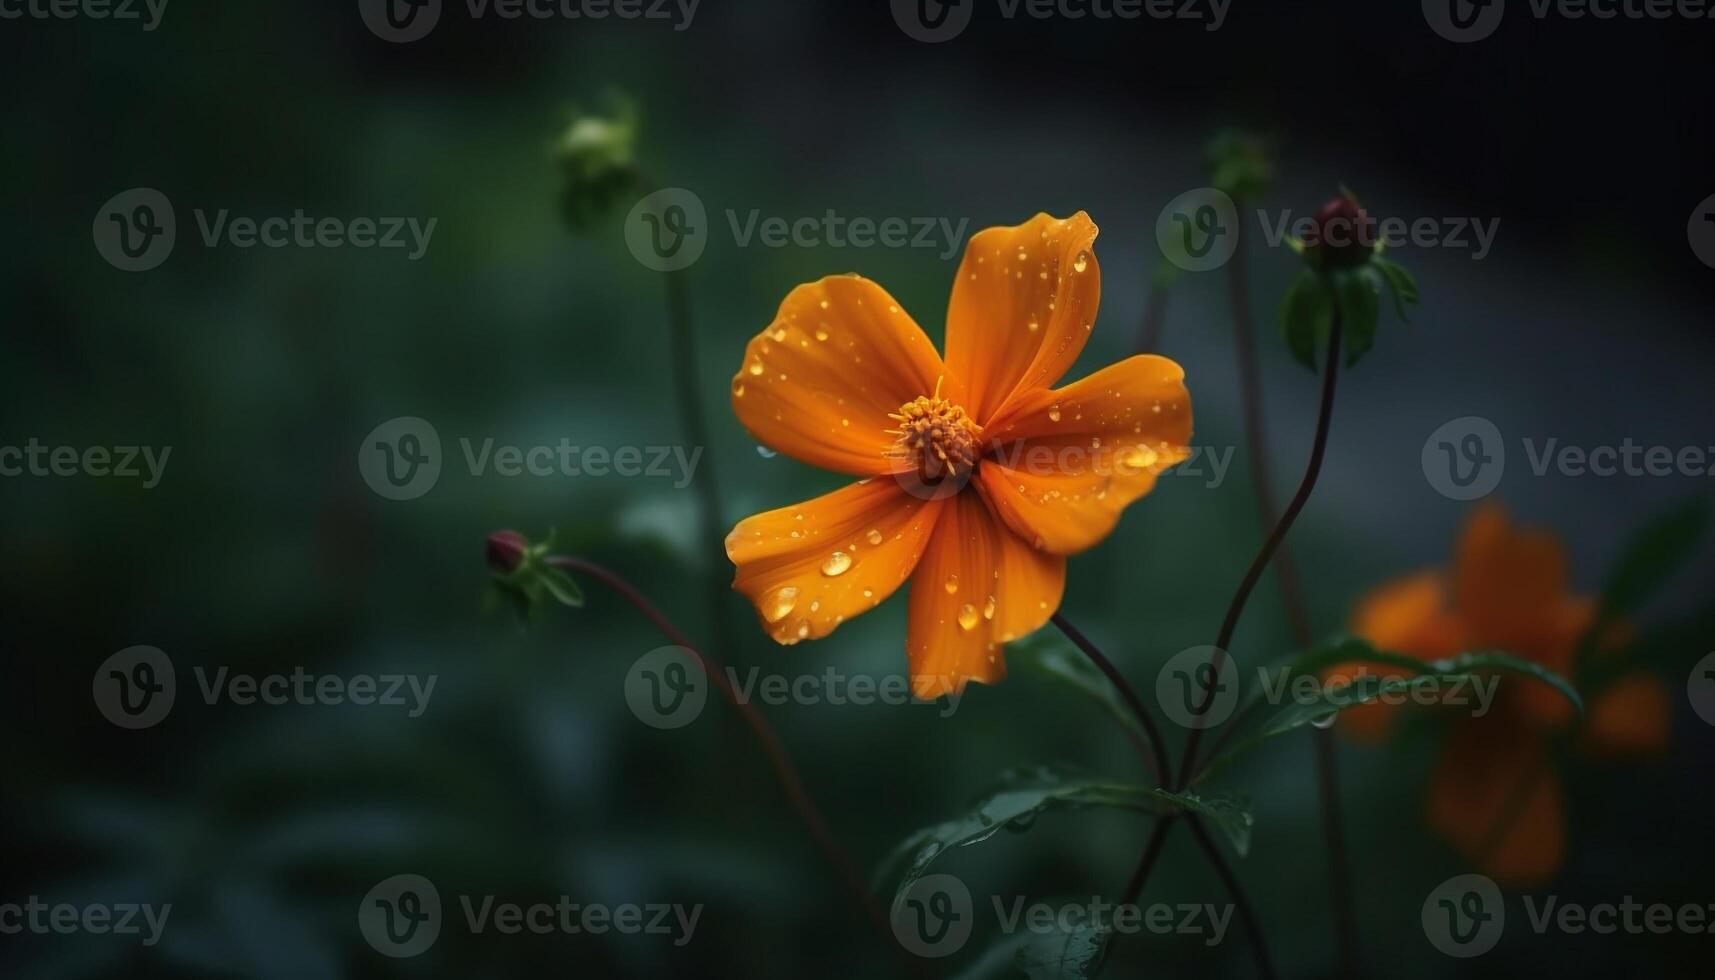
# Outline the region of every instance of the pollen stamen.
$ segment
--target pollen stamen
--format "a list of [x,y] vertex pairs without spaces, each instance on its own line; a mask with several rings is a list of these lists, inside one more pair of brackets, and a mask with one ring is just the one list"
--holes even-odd
[[982,428],[971,419],[964,408],[940,397],[944,377],[937,380],[933,396],[920,396],[888,416],[900,422],[900,429],[886,431],[898,436],[897,444],[885,453],[886,457],[911,463],[924,479],[931,482],[949,477],[962,478],[974,467]]

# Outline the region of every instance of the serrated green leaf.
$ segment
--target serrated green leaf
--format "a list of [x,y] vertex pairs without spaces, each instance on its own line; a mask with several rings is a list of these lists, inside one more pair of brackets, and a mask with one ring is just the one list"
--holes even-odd
[[1346,351],[1346,366],[1350,367],[1356,364],[1373,346],[1379,319],[1379,294],[1380,280],[1376,273],[1366,267],[1336,273],[1334,278]]
[[1318,372],[1316,352],[1319,343],[1325,341],[1330,333],[1334,309],[1332,296],[1323,277],[1314,271],[1306,268],[1292,284],[1283,301],[1281,311],[1282,330],[1289,350],[1295,359],[1313,372]]
[[1111,924],[1079,926],[1067,932],[1057,931],[1045,934],[1032,934],[1014,955],[1014,965],[1031,980],[1089,980],[1097,975],[1105,959],[1112,932]]
[[1536,663],[1505,652],[1472,652],[1430,662],[1396,652],[1378,650],[1360,637],[1342,636],[1313,650],[1282,668],[1279,690],[1288,690],[1293,676],[1313,675],[1338,664],[1357,662],[1393,666],[1414,676],[1363,675],[1342,686],[1322,686],[1315,698],[1287,703],[1223,756],[1211,763],[1199,779],[1199,783],[1267,740],[1316,723],[1328,723],[1342,711],[1384,697],[1413,694],[1417,690],[1431,695],[1454,683],[1470,683],[1482,670],[1516,674],[1547,684],[1568,700],[1581,715],[1584,711],[1584,700],[1570,680]]
[[968,969],[958,974],[958,980],[1017,980],[1022,976],[1031,980],[1088,980],[1097,976],[1106,958],[1113,931],[1111,921],[1044,933],[1025,932],[1009,936],[993,945]]
[[1056,809],[1114,808],[1161,815],[1182,810],[1205,815],[1232,838],[1234,828],[1243,828],[1240,836],[1233,838],[1234,848],[1243,854],[1249,846],[1250,817],[1234,815],[1245,808],[1241,802],[1223,799],[1208,799],[1192,794],[1174,794],[1161,789],[1091,778],[1051,767],[1030,767],[1011,771],[1003,776],[1001,788],[975,805],[969,814],[928,827],[906,838],[882,864],[883,875],[902,860],[906,865],[896,886],[893,904],[897,908],[913,885],[936,859],[949,851],[985,842],[1004,830],[1023,831],[1030,829],[1041,814]]

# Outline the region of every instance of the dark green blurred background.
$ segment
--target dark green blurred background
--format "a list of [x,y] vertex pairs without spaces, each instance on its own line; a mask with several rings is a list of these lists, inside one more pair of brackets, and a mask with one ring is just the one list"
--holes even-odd
[[[1710,271],[1687,246],[1686,221],[1714,188],[1715,117],[1706,80],[1715,22],[1535,21],[1518,11],[1487,42],[1454,45],[1430,32],[1414,3],[1236,1],[1220,32],[1174,21],[1006,20],[982,3],[964,36],[936,46],[907,38],[882,0],[704,0],[686,31],[660,21],[473,20],[455,3],[425,40],[390,45],[366,29],[354,3],[172,0],[157,30],[103,20],[0,19],[5,234],[0,235],[0,444],[172,446],[161,485],[82,477],[0,478],[0,732],[6,752],[0,901],[174,903],[158,947],[114,937],[0,935],[0,975],[26,977],[877,977],[899,968],[845,899],[732,710],[715,701],[691,727],[660,732],[637,721],[622,694],[631,663],[665,641],[607,591],[523,629],[504,611],[484,613],[483,538],[495,528],[561,529],[567,548],[630,576],[699,642],[711,636],[703,582],[728,562],[696,534],[696,494],[663,479],[471,477],[458,457],[459,436],[523,445],[679,446],[661,277],[633,260],[620,231],[633,196],[581,237],[562,225],[553,144],[577,109],[629,92],[642,112],[641,162],[659,182],[692,189],[709,208],[712,241],[689,272],[711,465],[733,520],[834,488],[840,480],[756,450],[727,407],[727,378],[793,284],[852,270],[884,284],[938,341],[954,264],[938,250],[738,247],[725,215],[968,218],[970,230],[1086,208],[1102,228],[1103,314],[1074,378],[1132,352],[1158,256],[1153,228],[1164,203],[1207,182],[1201,148],[1220,125],[1247,125],[1278,140],[1280,181],[1261,206],[1309,213],[1345,181],[1378,213],[1500,219],[1492,255],[1403,249],[1427,296],[1412,327],[1391,326],[1344,386],[1324,480],[1293,540],[1319,632],[1341,627],[1355,598],[1387,577],[1444,561],[1467,507],[1436,494],[1418,464],[1425,438],[1447,419],[1480,414],[1507,433],[1583,444],[1712,445]],[[868,868],[909,831],[955,814],[1009,765],[1061,761],[1131,779],[1137,764],[1113,724],[1050,682],[1024,674],[969,694],[950,718],[927,706],[764,706],[841,838]],[[1538,937],[1521,928],[1475,966],[1445,958],[1424,940],[1420,903],[1463,863],[1423,827],[1420,802],[1435,748],[1428,734],[1387,749],[1342,749],[1366,976],[1706,976],[1711,937]],[[1072,561],[1066,609],[1145,690],[1172,652],[1208,641],[1260,534],[1242,450],[1224,482],[1166,478],[1101,547]],[[1573,853],[1552,891],[1578,901],[1715,902],[1707,813],[1715,734],[1692,713],[1677,673],[1672,753],[1649,764],[1577,769],[1568,784]],[[1286,976],[1328,976],[1334,962],[1308,736],[1280,740],[1222,781],[1255,799],[1256,846],[1240,865]],[[388,960],[363,942],[355,911],[371,886],[401,872],[500,901],[705,904],[694,940],[680,949],[656,937],[472,935],[454,923],[425,956]],[[983,895],[1114,895],[1149,831],[1135,816],[1066,813],[943,861]],[[1537,478],[1518,459],[1498,492],[1521,522],[1560,530],[1587,591],[1639,521],[1710,487],[1709,479]],[[1202,446],[1242,444],[1224,275],[1179,278],[1159,346],[1187,367]],[[192,667],[243,671],[438,675],[430,708],[203,705]],[[193,210],[243,215],[410,216],[439,221],[420,262],[397,250],[203,247]],[[734,665],[783,673],[896,674],[904,668],[902,599],[812,645],[776,648],[730,594]],[[1273,311],[1297,259],[1251,243],[1277,486],[1296,481],[1309,440],[1316,383],[1277,343]],[[365,432],[400,415],[428,418],[446,443],[447,471],[425,497],[391,502],[367,489],[355,462]],[[112,653],[142,643],[166,650],[180,672],[174,713],[142,732],[112,726],[91,701],[91,675]],[[158,269],[119,272],[91,244],[102,203],[134,186],[160,189],[177,209],[178,246]],[[1250,976],[1238,929],[1215,950],[1175,936],[1124,941],[1108,976]],[[1185,834],[1174,835],[1151,899],[1226,901]],[[1285,618],[1270,578],[1240,630],[1239,655],[1287,653]],[[1650,622],[1704,612],[1715,567],[1707,547]]]

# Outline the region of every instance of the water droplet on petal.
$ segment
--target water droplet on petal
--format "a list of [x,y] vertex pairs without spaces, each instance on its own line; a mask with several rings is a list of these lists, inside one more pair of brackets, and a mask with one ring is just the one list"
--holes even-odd
[[945,591],[949,594],[955,594],[958,590],[958,579],[956,574],[950,574],[947,579],[944,585]]
[[872,529],[867,533],[866,537],[870,544],[875,545],[881,544],[883,540],[883,534],[877,529]]
[[1075,258],[1073,264],[1073,268],[1075,272],[1082,273],[1087,270],[1090,257],[1089,253],[1084,251],[1080,251]]
[[766,459],[771,459],[778,455],[777,451],[773,450],[765,446],[759,445],[755,447],[759,456]]
[[1058,405],[1055,405],[1050,408],[1048,415],[1049,419],[1054,422],[1061,422],[1062,414]]
[[980,620],[976,606],[966,602],[962,607],[958,616],[958,621],[961,628],[966,631],[970,631],[976,627]]
[[753,358],[748,367],[749,373],[754,376],[759,376],[763,374],[765,370],[764,366],[759,358]]
[[771,623],[779,622],[792,612],[796,606],[799,590],[797,586],[784,586],[776,593],[770,602],[763,610],[765,619]]
[[984,619],[991,620],[994,618],[997,607],[997,602],[995,597],[991,594],[987,599],[983,611],[983,615]]
[[841,551],[835,551],[826,559],[821,568],[823,574],[830,577],[841,575],[852,567],[853,559],[848,553]]

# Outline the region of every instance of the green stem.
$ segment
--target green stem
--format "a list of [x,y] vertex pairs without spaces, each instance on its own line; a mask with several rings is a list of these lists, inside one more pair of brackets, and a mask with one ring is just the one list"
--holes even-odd
[[[1247,254],[1242,237],[1228,266],[1229,284],[1244,422],[1256,502],[1262,527],[1274,527],[1278,520],[1273,487],[1261,375],[1254,334]],[[1317,781],[1328,860],[1341,977],[1354,977],[1356,969],[1355,943],[1356,929],[1348,852],[1340,806],[1336,734],[1332,729],[1312,731]],[[1289,547],[1282,541],[1274,566],[1297,650],[1309,650],[1313,633],[1305,598]]]
[[738,711],[759,744],[789,800],[815,842],[888,947],[896,951],[912,975],[925,975],[921,965],[898,943],[880,903],[866,885],[857,863],[841,846],[809,792],[777,735],[754,705],[739,695],[719,661],[698,649],[657,606],[627,580],[603,566],[587,560],[568,556],[550,556],[546,562],[555,567],[588,575],[612,589],[646,617],[669,642],[687,651],[709,680]]
[[[685,271],[664,272],[671,341],[669,346],[673,369],[675,394],[681,431],[694,450],[702,449],[701,472],[693,480],[699,499],[699,537],[706,545],[705,554],[724,555],[725,518],[715,473],[698,376],[694,325]],[[713,646],[716,650],[730,650],[730,626],[728,612],[729,589],[724,576],[725,564],[717,560],[712,570],[705,575],[705,589]]]

